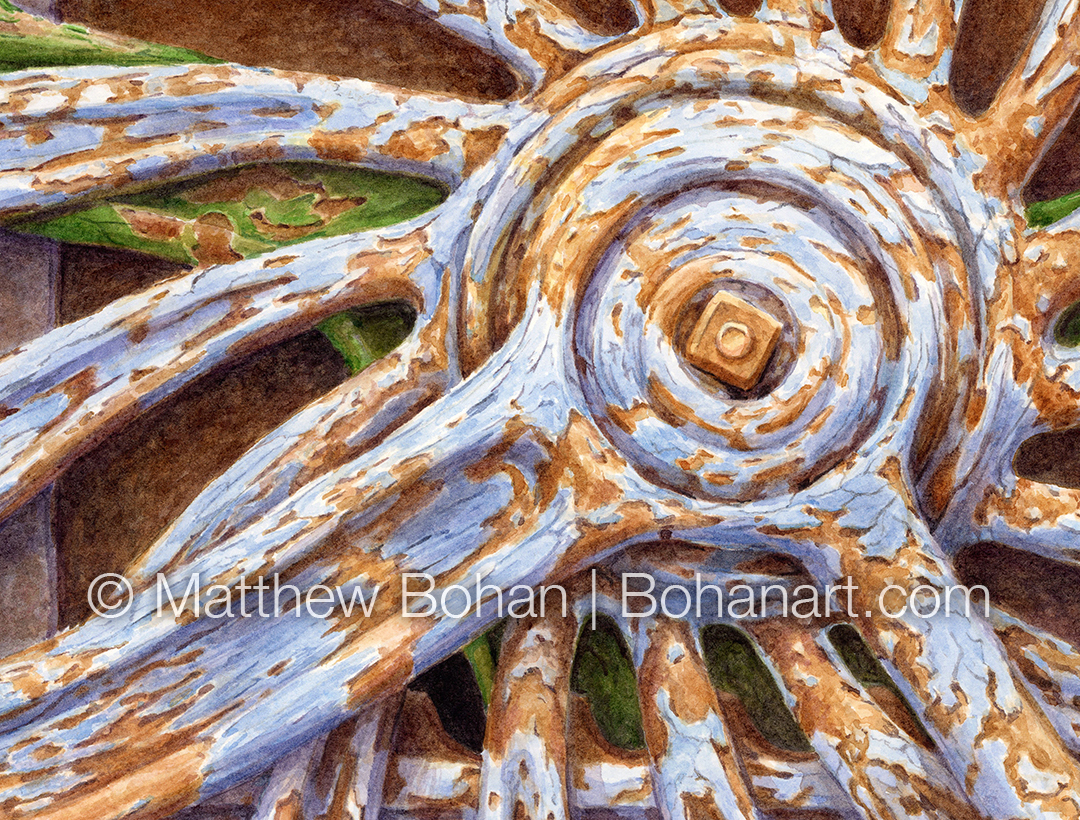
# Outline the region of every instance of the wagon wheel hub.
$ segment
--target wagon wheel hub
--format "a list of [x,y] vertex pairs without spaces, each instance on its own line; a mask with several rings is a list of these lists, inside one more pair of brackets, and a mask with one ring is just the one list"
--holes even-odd
[[[984,204],[960,169],[973,158],[910,110],[898,110],[888,84],[852,81],[852,66],[814,54],[755,54],[764,37],[784,39],[784,28],[714,23],[703,50],[701,21],[651,36],[587,62],[540,97],[539,106],[550,111],[548,124],[523,145],[484,208],[473,231],[460,324],[464,359],[471,370],[520,331],[513,344],[534,348],[543,342],[525,328],[544,304],[551,310],[588,414],[621,454],[651,480],[702,499],[744,501],[798,491],[854,455],[875,436],[912,432],[933,379],[957,379],[956,345],[973,344],[980,310],[974,299],[951,331],[940,322],[946,292],[964,294],[995,264],[994,248],[972,253],[968,216],[986,220]],[[937,430],[907,437],[926,453]],[[803,43],[801,31],[790,31],[790,42]]]
[[[354,305],[399,299],[417,310],[417,328],[403,347],[297,414],[211,482],[129,570],[135,593],[123,620],[94,619],[6,661],[0,679],[0,732],[10,755],[0,769],[0,811],[7,816],[163,816],[246,782],[282,754],[259,806],[264,815],[293,804],[292,781],[312,779],[312,742],[341,754],[352,800],[378,812],[392,727],[407,683],[492,625],[502,592],[565,581],[574,613],[564,619],[533,614],[510,628],[495,685],[482,762],[457,797],[486,820],[570,818],[589,779],[570,775],[568,674],[588,592],[585,569],[649,571],[663,591],[697,578],[720,588],[804,582],[819,592],[848,579],[850,611],[791,619],[766,616],[744,626],[781,685],[816,758],[767,764],[742,745],[705,672],[695,628],[729,616],[693,613],[688,626],[657,614],[630,623],[603,582],[596,594],[634,645],[654,802],[666,820],[705,816],[749,820],[769,809],[827,809],[865,818],[1074,817],[1080,811],[1075,656],[1062,641],[996,609],[985,619],[946,597],[931,620],[918,611],[955,585],[954,550],[991,536],[1073,564],[1080,494],[1017,478],[1003,466],[1026,436],[1080,425],[1080,358],[1051,331],[1053,319],[1080,292],[1067,271],[1079,262],[1076,222],[1024,235],[1018,191],[1075,106],[1078,21],[1069,3],[1047,4],[1042,33],[1025,47],[989,118],[958,107],[942,86],[959,27],[950,3],[894,2],[880,50],[851,46],[818,0],[769,0],[752,19],[727,17],[709,3],[641,3],[631,35],[603,36],[545,0],[454,5],[417,0],[456,32],[503,56],[528,88],[515,100],[488,105],[362,83],[223,66],[11,78],[4,141],[22,150],[0,154],[3,213],[17,215],[86,195],[271,156],[351,162],[438,178],[450,189],[446,203],[408,224],[321,241],[162,282],[0,359],[0,514],[7,516],[132,416],[219,365]],[[365,593],[372,609],[336,609],[325,618],[207,619],[195,609],[158,617],[155,578],[233,591],[267,575],[305,590],[320,585]],[[825,635],[840,620],[861,632],[892,685],[890,707],[848,672]],[[447,593],[485,583],[479,616],[449,612]],[[430,578],[429,599],[410,598],[399,581],[406,574]],[[797,768],[800,783],[785,800],[775,794]],[[348,743],[324,743],[347,719]],[[912,607],[883,607],[891,590]]]

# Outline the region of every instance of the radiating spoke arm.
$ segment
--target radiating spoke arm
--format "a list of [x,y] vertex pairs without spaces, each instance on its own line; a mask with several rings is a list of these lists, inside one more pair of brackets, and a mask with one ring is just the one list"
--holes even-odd
[[[134,606],[120,621],[93,620],[51,645],[32,648],[10,660],[4,670],[5,746],[19,749],[0,778],[0,789],[11,795],[10,816],[31,816],[47,794],[58,808],[94,807],[94,816],[108,818],[130,811],[122,778],[139,777],[142,812],[171,810],[240,781],[284,748],[329,729],[367,702],[400,687],[407,679],[445,656],[497,617],[494,590],[562,575],[590,552],[609,546],[610,532],[598,533],[587,521],[595,513],[622,539],[655,524],[643,515],[619,526],[620,468],[591,424],[571,411],[554,350],[541,334],[500,356],[354,462],[312,481],[260,518],[169,572],[164,582],[179,595],[198,576],[201,614],[193,618],[194,595],[181,616],[155,614],[162,583],[136,593]],[[243,578],[250,608],[257,578],[309,590],[319,583],[355,602],[346,613],[344,602],[324,618],[287,610],[278,617],[214,617],[212,600],[224,587],[243,597]],[[451,583],[473,590],[479,575],[488,586],[483,617],[461,613],[460,591],[440,600]],[[57,775],[59,759],[81,760],[79,772],[114,772],[115,783]],[[414,573],[408,591],[424,590],[429,575],[435,599],[403,595],[404,574]],[[200,752],[181,763],[166,754],[178,744]],[[271,734],[264,727],[280,713],[299,716]],[[42,744],[63,750],[44,764],[33,750]],[[244,694],[259,680],[257,698]],[[168,712],[158,703],[167,691]]]
[[214,267],[171,280],[114,304],[96,314],[48,333],[0,362],[0,448],[7,458],[0,474],[0,517],[7,514],[49,482],[66,464],[141,409],[149,407],[212,368],[308,327],[338,311],[371,302],[403,301],[419,312],[421,328],[427,325],[440,299],[440,280],[456,243],[467,227],[465,210],[453,196],[434,214],[392,229],[310,243],[302,256],[287,250],[227,266]]
[[0,85],[6,103],[0,121],[6,139],[0,140],[0,217],[61,204],[83,194],[106,194],[116,189],[210,171],[245,162],[296,159],[312,159],[356,163],[382,170],[425,174],[453,187],[489,157],[519,114],[509,105],[469,103],[355,80],[332,80],[304,74],[225,65],[157,67],[133,69],[100,68],[68,72],[36,72],[30,77],[16,75]]
[[975,814],[955,780],[934,754],[917,745],[863,689],[841,674],[819,642],[827,640],[822,633],[794,619],[773,619],[747,625],[776,668],[786,689],[794,698],[794,714],[821,759],[847,791],[865,817],[906,817],[911,806],[921,806],[928,818],[968,818]]
[[[819,544],[837,552],[840,572],[854,583],[854,621],[912,701],[931,735],[938,742],[956,779],[966,789],[966,797],[990,817],[1042,817],[1051,812],[1075,813],[1080,772],[1037,705],[1014,679],[1008,659],[990,627],[964,595],[937,543],[917,516],[900,460],[879,451],[846,474],[836,475],[837,489],[821,493],[804,511],[820,521]],[[1031,757],[1034,769],[1022,777],[1001,758],[998,744]],[[1037,790],[1029,786],[1035,779],[1041,784]]]
[[[501,57],[524,79],[527,86],[534,86],[556,78],[581,61],[590,53],[614,41],[623,32],[596,32],[551,0],[482,0],[454,6],[434,0],[391,0],[396,3],[422,12],[437,19],[440,24],[476,45]],[[627,30],[635,27],[635,21],[627,19]]]
[[915,99],[922,101],[931,86],[943,86],[947,79],[951,56],[955,43],[960,3],[955,0],[894,0],[891,7],[882,44],[872,52],[873,59],[878,60],[891,79],[902,75],[905,79],[904,92],[912,93],[910,84],[913,80],[922,89]]
[[1076,648],[1065,641],[1027,624],[1001,610],[992,609],[990,619],[1012,662],[1028,683],[1028,687],[1062,738],[1074,754],[1080,754],[1080,661]]
[[221,476],[213,480],[125,574],[134,584],[147,583],[169,566],[185,564],[210,547],[226,533],[239,531],[280,505],[300,489],[351,462],[443,395],[452,381],[446,360],[445,317],[439,317],[429,326],[364,371],[302,410],[260,441]]
[[642,659],[637,671],[645,737],[652,759],[653,779],[660,810],[666,820],[686,820],[704,815],[731,820],[756,820],[760,815],[754,808],[745,771],[736,755],[716,694],[688,624],[661,616],[635,620],[635,656]]
[[567,820],[567,738],[571,670],[578,622],[569,611],[564,613],[553,607],[544,617],[511,623],[504,641],[487,724],[480,784],[479,819],[486,820],[529,818],[533,820]]
[[1045,433],[1061,433],[1080,426],[1080,349],[1058,341],[1056,327],[1065,310],[1080,298],[1080,281],[1074,274],[1080,264],[1080,214],[1073,214],[1052,226],[1021,238],[1016,265],[1003,266],[994,285],[994,297],[989,310],[991,348],[983,378],[986,400],[975,404],[981,413],[968,423],[969,433],[956,467],[957,490],[934,534],[950,551],[981,540],[992,540],[1030,550],[1065,562],[1076,562],[1075,541],[1080,525],[1076,490],[1032,480],[1017,473],[1019,448],[1031,437]]

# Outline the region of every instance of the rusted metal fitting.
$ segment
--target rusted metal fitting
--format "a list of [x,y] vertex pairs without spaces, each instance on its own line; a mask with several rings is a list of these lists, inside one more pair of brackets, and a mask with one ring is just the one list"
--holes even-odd
[[780,336],[782,326],[775,318],[746,301],[727,292],[719,292],[711,299],[689,335],[683,352],[686,359],[693,365],[729,385],[744,390],[749,390],[758,384]]

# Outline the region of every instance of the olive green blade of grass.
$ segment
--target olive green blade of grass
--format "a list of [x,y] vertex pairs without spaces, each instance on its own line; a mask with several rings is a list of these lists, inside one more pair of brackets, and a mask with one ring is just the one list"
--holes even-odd
[[1029,227],[1034,228],[1040,228],[1048,226],[1068,216],[1080,207],[1080,190],[1052,200],[1033,203],[1027,206],[1025,214]]
[[53,68],[92,65],[109,65],[118,67],[199,63],[219,63],[223,61],[186,49],[91,31],[81,26],[70,24],[57,24],[24,11],[5,0],[0,0],[0,74],[34,68]]

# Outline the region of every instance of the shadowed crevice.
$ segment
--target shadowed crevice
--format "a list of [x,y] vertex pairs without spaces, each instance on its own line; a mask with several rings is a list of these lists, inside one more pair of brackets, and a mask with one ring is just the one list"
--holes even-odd
[[868,49],[880,42],[884,36],[890,9],[890,0],[833,0],[832,8],[838,29],[846,41],[857,48]]
[[445,731],[456,741],[474,752],[482,751],[486,727],[486,717],[484,701],[471,666],[463,653],[456,653],[417,677],[409,687],[427,694],[435,708]]
[[[959,580],[966,587],[984,586],[989,592],[990,601],[1025,623],[1055,635],[1080,648],[1080,597],[1076,592],[1080,587],[1080,567],[1064,564],[1042,556],[990,542],[983,542],[961,549],[953,560]],[[973,611],[983,612],[982,593],[977,591],[971,597]]]
[[812,752],[812,747],[785,701],[782,692],[747,636],[733,627],[715,624],[704,627],[701,633],[703,655],[710,678],[715,688],[738,698],[754,726],[766,741],[783,750],[807,753]]
[[950,68],[949,85],[954,101],[965,114],[978,117],[990,108],[1002,84],[1019,59],[1034,34],[1045,0],[1023,0],[1017,3],[1006,0],[965,0],[958,25],[956,44]]
[[1075,489],[1080,489],[1080,428],[1062,431],[1037,434],[1025,440],[1017,450],[1013,460],[1013,469],[1017,476],[1037,482]]
[[632,3],[627,0],[552,0],[553,4],[576,19],[583,27],[592,32],[604,36],[616,36],[630,31],[638,22],[637,14]]
[[192,49],[229,62],[357,78],[398,86],[492,100],[509,98],[517,92],[518,82],[510,70],[498,59],[418,12],[378,0],[341,0],[335,3],[312,0],[194,0],[177,4],[175,0],[61,0],[60,15],[64,21],[83,23],[94,28]]

